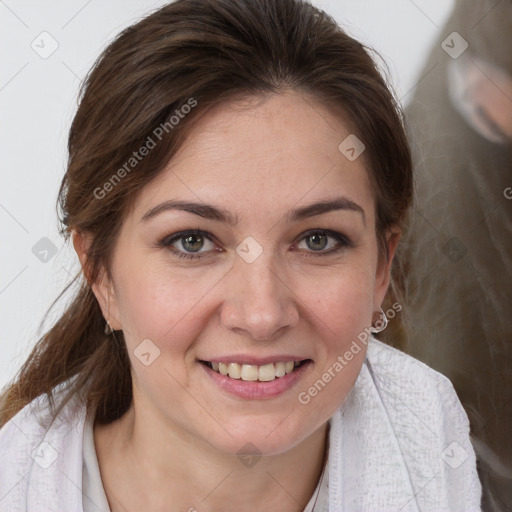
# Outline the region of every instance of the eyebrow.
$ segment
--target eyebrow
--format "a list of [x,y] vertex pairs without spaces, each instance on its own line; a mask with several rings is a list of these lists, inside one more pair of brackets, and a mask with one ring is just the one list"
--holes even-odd
[[[152,208],[145,213],[141,219],[141,222],[151,219],[163,212],[171,210],[185,211],[207,219],[223,222],[233,226],[238,225],[238,217],[223,209],[208,204],[176,200],[168,200]],[[363,223],[366,227],[366,219],[364,209],[357,203],[345,197],[338,197],[332,199],[324,200],[317,202],[295,209],[289,211],[284,215],[288,222],[297,222],[312,217],[335,211],[341,210],[359,212],[362,216]]]

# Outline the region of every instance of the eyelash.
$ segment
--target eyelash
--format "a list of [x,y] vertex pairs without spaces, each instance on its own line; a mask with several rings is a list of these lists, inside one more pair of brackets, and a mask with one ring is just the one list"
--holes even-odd
[[[198,260],[208,253],[185,253],[172,248],[172,244],[176,241],[181,239],[189,235],[200,235],[213,242],[211,235],[208,232],[199,229],[193,230],[183,231],[164,238],[160,241],[158,245],[169,250],[173,256],[190,260],[194,259]],[[299,242],[315,234],[323,234],[338,240],[338,245],[326,251],[311,251],[307,254],[304,254],[303,257],[318,257],[330,255],[340,251],[342,248],[349,248],[353,246],[352,242],[344,235],[333,231],[319,228],[305,232]]]

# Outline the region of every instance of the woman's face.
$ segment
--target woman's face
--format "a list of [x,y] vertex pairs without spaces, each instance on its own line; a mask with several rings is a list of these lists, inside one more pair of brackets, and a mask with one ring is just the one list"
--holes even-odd
[[[160,175],[142,190],[123,225],[112,258],[112,282],[103,281],[96,290],[106,316],[107,308],[103,297],[111,289],[107,315],[113,328],[123,329],[131,362],[136,412],[185,436],[197,438],[222,451],[235,454],[250,441],[263,454],[277,454],[293,447],[321,428],[346,397],[360,371],[366,350],[361,350],[336,373],[331,369],[361,332],[371,324],[373,312],[379,309],[388,285],[389,266],[383,261],[378,265],[374,202],[362,156],[351,161],[337,148],[351,133],[340,119],[310,97],[291,93],[267,96],[264,100],[225,103],[211,110],[198,121],[184,145]],[[307,403],[301,398],[330,368],[333,376]],[[335,209],[311,206],[337,200]],[[293,361],[305,362],[286,375]]]

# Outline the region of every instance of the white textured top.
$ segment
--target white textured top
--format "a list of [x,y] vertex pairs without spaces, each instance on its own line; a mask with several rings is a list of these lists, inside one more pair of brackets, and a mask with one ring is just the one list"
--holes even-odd
[[[417,360],[371,338],[363,366],[354,386],[341,407],[331,416],[327,465],[319,496],[329,502],[324,505],[317,501],[316,512],[480,512],[481,486],[477,476],[475,455],[470,442],[468,419],[449,380]],[[51,427],[47,427],[51,414],[46,396],[41,395],[16,414],[0,431],[0,512],[61,512],[108,511],[95,454],[91,423],[86,427],[86,407],[76,396],[65,406]],[[64,382],[56,390],[56,402],[68,383]]]

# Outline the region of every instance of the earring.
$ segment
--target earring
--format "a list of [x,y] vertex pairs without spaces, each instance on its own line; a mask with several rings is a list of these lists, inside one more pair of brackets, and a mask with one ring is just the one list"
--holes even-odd
[[107,320],[106,322],[104,331],[105,335],[110,335],[113,331],[113,329],[111,327],[109,322]]
[[369,330],[372,334],[376,334],[382,331],[386,328],[388,324],[388,320],[382,308],[380,308],[380,319],[375,322],[375,325],[372,325]]

